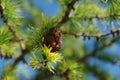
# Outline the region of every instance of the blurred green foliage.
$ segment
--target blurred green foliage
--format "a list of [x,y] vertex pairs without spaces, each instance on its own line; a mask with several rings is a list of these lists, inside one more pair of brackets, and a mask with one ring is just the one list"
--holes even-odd
[[[26,52],[27,54],[24,58],[29,60],[25,62],[34,70],[39,71],[35,77],[36,80],[68,80],[91,80],[87,78],[89,74],[93,73],[93,75],[97,77],[101,80],[103,80],[100,78],[103,78],[107,80],[118,80],[113,77],[109,77],[113,74],[112,73],[103,71],[101,69],[98,65],[90,66],[89,59],[90,58],[96,58],[107,63],[107,62],[114,63],[114,59],[117,58],[118,61],[120,59],[119,55],[113,54],[109,54],[109,52],[103,51],[106,49],[99,50],[96,48],[99,48],[105,42],[107,38],[102,38],[98,41],[93,40],[94,44],[90,44],[88,43],[92,43],[87,40],[87,45],[85,42],[81,37],[79,38],[75,38],[74,36],[62,34],[63,38],[63,44],[62,49],[58,52],[51,52],[51,49],[44,45],[43,41],[46,34],[52,27],[56,26],[63,17],[64,14],[72,0],[58,0],[59,3],[61,7],[60,14],[51,17],[47,15],[40,9],[36,8],[34,4],[34,0],[19,0],[21,1],[13,0],[3,0],[2,5],[4,7],[5,13],[9,23],[16,31],[20,36],[21,37],[23,37],[22,41],[25,45],[28,52]],[[120,1],[118,0],[81,0],[76,2],[74,6],[75,9],[72,10],[69,16],[69,20],[59,28],[61,29],[59,30],[64,31],[76,33],[80,33],[85,32],[85,33],[90,35],[94,35],[102,33],[104,26],[104,25],[100,27],[98,25],[98,19],[102,22],[107,21],[104,23],[109,24],[108,20],[109,21],[116,20],[117,24],[120,24],[119,17],[109,17],[109,15],[120,14],[120,5],[119,7]],[[0,54],[3,53],[7,55],[8,56],[12,56],[13,59],[17,59],[21,54],[21,50],[18,44],[18,43],[13,35],[2,22],[0,29]],[[3,68],[2,77],[2,79],[0,76],[0,80],[22,80],[22,78],[16,73],[22,72],[18,67],[13,68],[10,63],[8,66]],[[97,49],[95,55],[91,55],[86,58],[87,59],[80,62],[77,61],[90,53],[89,48],[90,48]],[[54,0],[49,0],[50,3],[54,2]],[[26,75],[25,71],[24,70],[23,73],[25,77]],[[105,19],[100,19],[97,17],[102,17]],[[104,16],[108,16],[107,18]]]

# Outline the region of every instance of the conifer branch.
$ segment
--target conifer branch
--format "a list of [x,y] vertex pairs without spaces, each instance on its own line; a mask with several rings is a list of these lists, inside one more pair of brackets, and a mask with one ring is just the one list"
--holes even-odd
[[12,57],[7,55],[1,51],[0,52],[0,57],[7,59],[10,59]]
[[[87,59],[88,59],[93,56],[95,56],[98,51],[98,50],[102,50],[109,46],[110,46],[114,43],[118,41],[120,41],[120,38],[119,40],[120,36],[120,34],[118,38],[117,36],[117,38],[113,38],[110,40],[106,40],[101,47],[97,47],[91,52],[86,55],[78,60],[78,63],[83,63],[87,64]],[[104,76],[100,73],[98,72],[93,68],[88,67],[89,70],[96,76],[101,80],[106,80],[105,76]],[[118,65],[114,62],[112,62],[112,63]]]
[[82,58],[79,59],[78,62],[84,62],[89,58],[96,55],[96,54],[98,50],[102,50],[107,47],[112,45],[114,43],[118,41],[120,41],[120,38],[119,40],[120,36],[119,34],[119,37],[116,38],[113,38],[109,40],[106,40],[101,47],[97,47],[91,52],[86,55]]
[[64,71],[61,75],[67,80],[70,80],[69,76],[70,70],[71,69],[66,69],[65,72]]
[[[109,60],[107,57],[105,60],[103,57],[97,56],[98,59],[109,62],[114,65],[120,66],[118,63],[119,61],[117,61],[115,60],[115,61],[114,60]],[[108,59],[108,60],[107,59]]]
[[63,34],[71,35],[75,37],[76,38],[81,37],[85,38],[83,39],[89,38],[87,39],[96,38],[96,40],[98,40],[102,37],[110,35],[112,35],[112,37],[114,37],[116,33],[117,35],[115,36],[119,36],[120,34],[120,28],[119,28],[115,30],[112,30],[108,33],[100,33],[95,35],[91,35],[87,34],[84,32],[80,34],[81,33],[74,33],[70,32],[62,31]]
[[65,23],[69,20],[69,15],[73,8],[74,11],[74,4],[79,0],[73,0],[67,5],[67,9],[64,16],[63,17],[60,21],[60,23],[59,21],[55,27],[58,27],[59,28]]
[[[63,17],[60,21],[61,22],[58,22],[56,26],[54,26],[59,28],[70,19],[69,16],[69,15],[71,12],[71,11],[75,9],[74,6],[77,1],[80,1],[78,0],[73,0],[67,5],[67,9]],[[115,17],[120,17],[120,14],[110,14],[112,15],[104,16],[99,16],[97,15],[83,18],[80,18],[86,20],[87,19],[91,20],[96,18],[97,19],[102,19],[100,20],[108,18],[115,18],[113,17],[117,18]]]
[[24,51],[25,47],[21,41],[21,40],[17,33],[13,27],[13,26],[10,25],[4,11],[4,9],[0,3],[0,10],[1,18],[3,18],[4,22],[7,26],[9,30],[10,30],[14,37],[15,37],[16,41],[18,41],[19,44],[22,51]]
[[108,18],[115,18],[120,17],[120,14],[110,14],[112,15],[102,16],[98,16],[98,15],[87,17],[83,18],[79,18],[81,19],[88,20],[86,19],[90,20],[95,19],[102,20]]
[[16,59],[15,60],[14,65],[13,63],[14,66],[20,61],[23,59],[26,53],[25,46],[22,42],[21,39],[13,27],[9,22],[6,16],[3,6],[0,4],[0,10],[1,18],[3,18],[3,20],[6,25],[11,32],[15,38],[16,40],[19,44],[21,51],[22,54]]
[[[68,32],[62,31],[63,34],[67,34],[75,36],[76,38],[82,36],[85,40],[86,38],[90,39],[91,37],[95,37],[98,41],[100,37],[108,36],[109,35],[113,35],[114,37],[115,33],[119,34],[120,33],[120,29],[118,29],[114,31],[112,29],[111,32],[104,34],[103,33],[94,35],[88,35],[84,33],[86,32],[84,32],[81,34],[77,34]],[[69,16],[69,15],[73,8],[74,11],[74,4],[79,0],[72,0],[71,3],[70,2],[67,6],[67,9],[64,16],[63,17],[60,21],[61,22],[57,22],[59,23],[54,27],[58,27],[59,28],[70,19]],[[85,20],[87,19],[91,20],[96,18],[97,19],[102,19],[100,20],[108,18],[115,18],[113,17],[117,18],[115,17],[120,17],[120,14],[111,14],[113,15],[103,16],[99,16],[97,15],[83,18],[80,19],[85,19]]]
[[100,73],[93,68],[89,68],[91,67],[88,68],[90,72],[92,72],[95,76],[99,78],[99,80],[106,80],[105,76],[101,73]]

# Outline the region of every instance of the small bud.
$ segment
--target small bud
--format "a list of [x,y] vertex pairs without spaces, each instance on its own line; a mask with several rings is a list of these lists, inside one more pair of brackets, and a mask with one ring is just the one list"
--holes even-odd
[[119,34],[117,35],[120,36],[120,27],[118,30]]
[[83,40],[86,40],[86,34],[83,32],[81,36],[83,36]]
[[96,40],[99,41],[99,37],[97,36],[96,35]]
[[102,35],[103,34],[98,34],[96,37],[97,42],[99,39]]
[[115,37],[114,31],[112,29],[111,31],[112,37]]

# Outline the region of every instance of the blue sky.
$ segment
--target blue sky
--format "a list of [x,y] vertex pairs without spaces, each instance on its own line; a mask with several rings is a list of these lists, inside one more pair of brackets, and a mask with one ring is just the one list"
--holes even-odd
[[[39,4],[38,1],[40,0],[35,0],[35,2],[36,6],[44,11],[47,15],[52,16],[59,14],[60,10],[60,6],[57,1],[58,0],[52,0],[54,1],[49,3],[48,1],[50,0],[41,0]],[[114,64],[103,62],[105,61],[101,61],[98,59],[94,58],[90,58],[89,60],[89,64],[92,66],[98,64],[96,65],[100,66],[102,71],[106,71],[105,70],[108,72],[112,72],[114,77],[115,75],[117,79],[118,77],[118,80],[119,80],[120,71],[120,67],[118,66],[112,65]],[[114,26],[114,25],[118,27],[119,26],[116,21],[114,21],[109,25],[106,27],[105,28],[106,23],[104,23],[98,20],[97,23],[99,28],[101,28],[104,33],[109,32],[112,26]],[[119,53],[120,45],[116,44],[112,45],[114,46],[105,49],[105,51],[110,52],[114,52],[115,54],[119,54],[120,52]],[[88,51],[92,51],[92,47],[93,49],[92,45],[94,44],[95,40],[93,39],[89,41],[87,40],[84,42],[89,45],[89,49],[91,49]],[[93,77],[93,74],[89,74],[91,75],[88,75],[88,79],[91,80],[99,80],[95,77]],[[104,26],[104,30],[103,28]],[[91,44],[91,48],[90,46]],[[109,57],[109,54],[108,55]]]
[[54,1],[50,0],[34,0],[36,7],[43,10],[47,15],[52,16],[56,15],[60,13],[60,5],[59,5],[57,0],[52,0]]
[[[47,15],[51,16],[58,15],[60,12],[60,8],[61,8],[57,1],[58,0],[53,0],[53,2],[47,2],[51,0],[34,0],[35,4],[38,9],[42,9]],[[110,63],[106,63],[99,60],[95,58],[91,58],[89,59],[89,63],[92,67],[93,66],[96,64],[100,66],[103,71],[107,70],[108,71],[113,73],[113,77],[114,76],[118,77],[118,80],[119,80],[120,71],[120,67],[118,66],[114,66]],[[30,77],[33,77],[33,75],[34,75],[38,72],[33,70],[32,69],[32,68],[24,64],[23,66],[23,63],[20,63],[18,67],[18,68],[22,70],[24,67],[26,70],[26,72],[30,73],[27,75],[30,75]],[[116,53],[114,54],[119,54],[120,45],[116,44],[115,46],[114,44],[114,48],[110,47],[111,48],[106,48],[106,51],[110,51],[110,52],[112,51]],[[0,74],[1,76],[2,68],[3,66],[7,64],[3,64],[5,61],[4,59],[0,59]],[[95,77],[93,77],[93,74],[89,74],[89,76],[88,74],[89,80],[99,80]],[[89,40],[91,41],[85,41],[86,44],[92,45],[94,44],[94,40]],[[104,24],[100,24],[102,23],[98,21],[99,26],[104,26]],[[20,74],[17,74],[24,78],[24,80],[25,80],[24,76]],[[92,48],[92,47],[89,48],[91,52]],[[25,79],[29,79],[29,77],[27,78]],[[106,30],[105,32],[107,32]]]

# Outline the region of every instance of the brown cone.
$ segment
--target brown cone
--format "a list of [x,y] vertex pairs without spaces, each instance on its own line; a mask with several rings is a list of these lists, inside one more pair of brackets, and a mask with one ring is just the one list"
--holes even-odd
[[44,44],[45,42],[46,46],[51,47],[52,47],[52,48],[51,52],[55,52],[60,50],[62,45],[62,37],[61,33],[59,29],[54,27],[55,28],[51,28],[44,38]]

